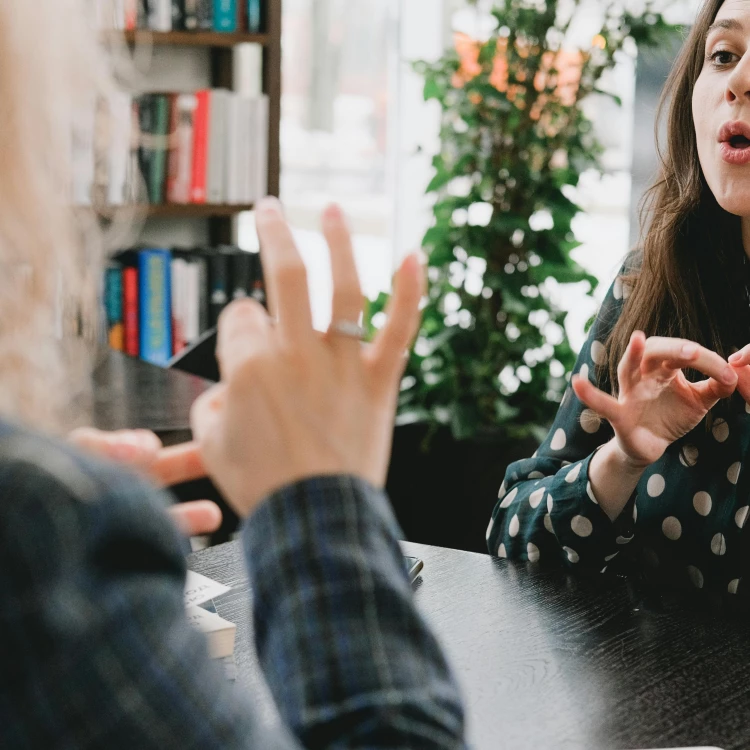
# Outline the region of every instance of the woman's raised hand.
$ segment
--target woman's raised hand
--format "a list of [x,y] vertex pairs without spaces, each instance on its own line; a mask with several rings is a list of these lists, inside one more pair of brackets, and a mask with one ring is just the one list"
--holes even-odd
[[406,258],[397,276],[388,319],[372,344],[364,347],[356,335],[363,302],[348,230],[339,208],[331,206],[323,215],[323,230],[330,249],[333,285],[332,326],[324,337],[313,330],[305,268],[277,200],[267,199],[258,205],[256,219],[273,318],[254,300],[238,300],[225,310],[220,318],[217,350],[222,382],[197,400],[192,410],[191,423],[209,474],[240,515],[246,516],[271,492],[299,480],[322,475],[354,475],[381,487],[385,483],[396,404],[406,355],[420,324],[419,305],[424,289],[424,271],[416,254]]
[[[582,402],[609,421],[615,433],[615,441],[623,456],[633,468],[644,468],[660,458],[668,446],[697,426],[711,408],[721,399],[730,396],[738,385],[738,375],[734,368],[717,354],[695,343],[682,339],[646,336],[637,330],[633,335],[618,368],[619,394],[616,398],[599,390],[586,378],[575,375],[572,381],[573,390]],[[706,375],[707,379],[692,383],[684,376],[683,369],[692,369]]]

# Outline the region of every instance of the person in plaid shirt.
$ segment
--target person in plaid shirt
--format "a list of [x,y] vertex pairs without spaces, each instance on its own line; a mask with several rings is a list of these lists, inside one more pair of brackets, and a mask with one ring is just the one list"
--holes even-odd
[[[362,300],[348,231],[341,211],[332,206],[323,216],[334,281],[333,322],[325,335],[312,330],[305,270],[277,201],[270,199],[258,205],[257,218],[273,316],[251,299],[232,303],[221,319],[217,349],[222,381],[195,403],[191,417],[196,443],[163,453],[144,433],[104,436],[78,433],[72,442],[53,437],[68,429],[61,415],[80,383],[67,339],[56,334],[61,288],[74,304],[83,301],[99,271],[90,250],[97,233],[90,225],[84,265],[69,203],[71,137],[76,135],[77,107],[109,84],[83,0],[8,0],[0,5],[0,115],[3,123],[0,216],[0,492],[0,747],[7,748],[362,748],[464,748],[464,718],[458,688],[435,637],[417,611],[397,539],[400,534],[383,490],[396,400],[407,349],[417,330],[424,281],[420,258],[410,255],[401,266],[388,322],[367,347],[358,339]],[[241,693],[209,658],[204,637],[189,626],[184,611],[185,541],[165,511],[171,500],[145,472],[117,465],[111,458],[137,465],[151,452],[150,473],[163,481],[206,471],[244,521],[241,537],[250,579],[257,653],[281,717],[280,725],[262,720],[255,696]]]

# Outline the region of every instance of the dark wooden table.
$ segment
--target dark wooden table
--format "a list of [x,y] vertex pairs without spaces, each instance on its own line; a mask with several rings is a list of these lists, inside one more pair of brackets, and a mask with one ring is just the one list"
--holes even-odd
[[[468,713],[470,739],[477,750],[593,750],[679,747],[713,745],[730,750],[750,748],[750,627],[739,617],[713,615],[648,596],[618,578],[595,581],[570,578],[560,571],[545,571],[477,554],[406,543],[403,551],[422,558],[426,566],[415,585],[416,601],[441,638],[462,684]],[[265,690],[252,647],[248,592],[240,545],[231,543],[190,556],[189,567],[234,588],[216,602],[219,614],[238,625],[236,653],[240,681],[254,690]],[[262,705],[273,715],[268,697]]]
[[93,405],[93,424],[98,428],[108,430],[145,428],[156,432],[166,444],[176,444],[190,439],[189,412],[193,401],[213,384],[209,381],[174,369],[165,369],[114,351],[108,350],[94,372]]

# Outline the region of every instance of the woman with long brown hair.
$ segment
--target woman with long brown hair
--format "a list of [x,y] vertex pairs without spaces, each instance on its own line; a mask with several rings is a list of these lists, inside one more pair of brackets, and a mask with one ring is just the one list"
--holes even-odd
[[629,257],[608,293],[575,366],[571,389],[565,394],[552,429],[534,457],[510,465],[486,536],[492,554],[530,560],[561,560],[570,567],[638,573],[651,580],[740,596],[746,593],[743,529],[750,513],[750,405],[750,248],[750,4],[742,0],[706,0],[667,82],[661,109],[667,112],[667,132],[659,179],[649,193],[644,216],[649,220],[640,249]]

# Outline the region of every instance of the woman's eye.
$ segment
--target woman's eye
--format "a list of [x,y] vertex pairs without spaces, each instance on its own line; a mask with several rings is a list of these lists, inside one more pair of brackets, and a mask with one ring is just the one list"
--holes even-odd
[[717,67],[724,67],[731,64],[736,56],[735,54],[726,50],[719,50],[710,55],[709,60]]

